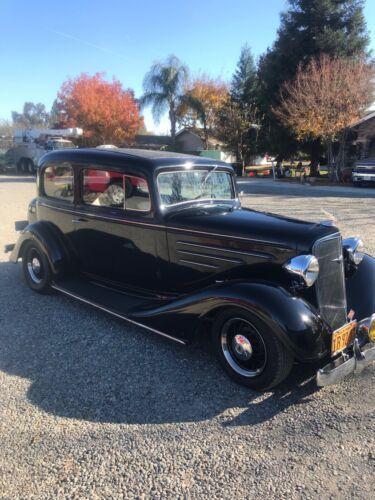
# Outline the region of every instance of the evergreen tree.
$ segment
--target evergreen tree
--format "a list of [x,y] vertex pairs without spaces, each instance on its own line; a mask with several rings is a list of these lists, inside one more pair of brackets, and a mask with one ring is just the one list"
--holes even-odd
[[[277,121],[272,113],[271,108],[278,105],[280,88],[283,83],[294,78],[299,64],[307,65],[311,58],[323,53],[330,56],[355,57],[366,55],[369,39],[363,12],[364,0],[289,0],[289,9],[281,15],[281,23],[275,43],[260,59],[258,71],[259,85],[259,104],[265,118],[262,136],[265,140],[263,144],[263,149],[283,157],[290,155],[297,145],[290,133]],[[313,161],[317,157],[319,150],[316,142],[305,145],[310,148]]]
[[240,57],[233,75],[230,90],[230,97],[222,108],[219,114],[218,127],[218,134],[227,144],[231,148],[236,152],[237,161],[243,165],[251,161],[251,158],[256,154],[259,125],[258,127],[259,116],[257,104],[257,70],[252,53],[248,45],[244,45],[241,50]]
[[231,96],[234,101],[241,103],[246,103],[255,99],[257,83],[257,72],[252,53],[247,44],[241,50],[240,56],[231,84]]

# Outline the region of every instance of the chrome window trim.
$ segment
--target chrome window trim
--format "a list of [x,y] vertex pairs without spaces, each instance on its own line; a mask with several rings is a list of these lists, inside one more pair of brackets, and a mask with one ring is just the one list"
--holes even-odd
[[68,291],[54,283],[50,286],[54,289],[62,293],[94,307],[108,313],[117,318],[122,319],[131,323],[137,326],[142,327],[152,332],[186,346],[186,342],[178,338],[165,333],[133,320],[125,316],[110,310],[93,301],[84,298],[78,295]]

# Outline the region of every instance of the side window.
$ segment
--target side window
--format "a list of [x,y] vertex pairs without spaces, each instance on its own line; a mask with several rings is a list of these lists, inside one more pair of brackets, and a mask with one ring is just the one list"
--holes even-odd
[[89,205],[122,208],[124,207],[125,194],[123,180],[123,175],[117,172],[97,169],[83,169],[83,199],[84,203]]
[[151,208],[151,202],[147,182],[143,179],[113,171],[97,169],[85,169],[83,172],[83,200],[85,204],[96,206],[101,206],[148,212]]
[[74,195],[73,180],[73,169],[69,164],[61,163],[62,164],[51,165],[45,168],[43,172],[43,180],[44,192],[47,197],[73,202]]
[[125,208],[128,210],[134,210],[138,211],[147,212],[151,210],[151,204],[150,195],[147,182],[144,179],[133,176],[127,175],[123,177],[125,177],[125,188],[126,192],[125,197]]

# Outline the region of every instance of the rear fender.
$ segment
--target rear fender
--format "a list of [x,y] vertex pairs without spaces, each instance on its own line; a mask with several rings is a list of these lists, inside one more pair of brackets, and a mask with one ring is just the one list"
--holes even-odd
[[37,241],[42,248],[48,260],[54,275],[58,275],[67,270],[67,267],[70,261],[69,254],[63,235],[59,229],[52,223],[45,221],[39,221],[34,223],[28,224],[20,234],[19,238],[10,256],[10,261],[16,263],[19,259],[23,257],[23,253],[25,248],[25,244],[29,241]]
[[139,322],[181,338],[189,342],[199,330],[200,323],[205,319],[228,307],[235,307],[249,311],[260,319],[277,335],[280,340],[293,354],[297,359],[306,361],[319,359],[328,353],[330,342],[331,330],[319,316],[317,311],[303,299],[293,296],[287,291],[279,286],[267,283],[259,282],[255,283],[226,283],[205,289],[193,295],[186,296],[156,309],[133,312],[131,317]]

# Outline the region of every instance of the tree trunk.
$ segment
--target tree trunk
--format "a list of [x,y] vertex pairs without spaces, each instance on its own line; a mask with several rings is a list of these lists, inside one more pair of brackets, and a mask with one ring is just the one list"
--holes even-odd
[[335,181],[334,176],[335,175],[334,168],[334,162],[333,147],[332,140],[333,139],[329,138],[326,143],[327,151],[327,157],[328,167],[330,174],[331,179]]
[[203,144],[204,150],[207,150],[208,148],[208,132],[206,120],[203,120],[203,131],[204,135]]
[[337,182],[341,182],[341,173],[345,166],[346,152],[346,142],[348,133],[348,129],[344,129],[341,134],[340,137],[339,153],[338,153],[335,167],[335,177]]
[[313,177],[317,177],[318,175],[319,156],[320,146],[320,141],[318,140],[314,140],[311,145],[311,157],[310,176]]
[[173,149],[175,148],[176,128],[176,115],[173,106],[170,106],[169,115],[171,126],[171,145]]

